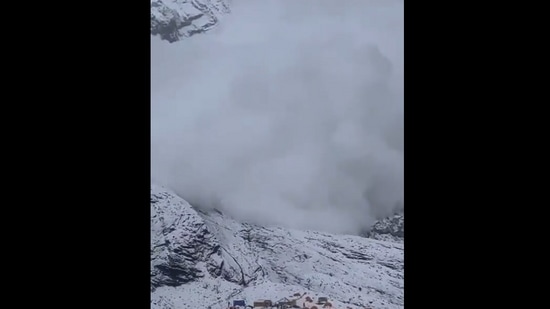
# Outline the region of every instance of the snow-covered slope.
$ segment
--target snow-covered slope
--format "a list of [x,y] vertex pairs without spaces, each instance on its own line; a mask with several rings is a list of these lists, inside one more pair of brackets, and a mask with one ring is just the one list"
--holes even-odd
[[373,308],[403,308],[403,243],[384,241],[356,236],[336,235],[311,231],[302,231],[279,228],[268,228],[238,222],[219,213],[201,213],[169,190],[153,185],[151,191],[151,270],[152,308],[226,308],[229,301],[243,299],[250,304],[259,299],[269,299],[275,302],[284,297],[297,300],[297,304],[301,307],[305,297],[292,297],[296,293],[313,297],[328,297],[334,308],[361,308],[368,305]]
[[151,34],[160,36],[161,38],[170,42],[174,42],[190,36],[210,30],[218,24],[220,16],[230,12],[229,3],[230,0],[151,0]]

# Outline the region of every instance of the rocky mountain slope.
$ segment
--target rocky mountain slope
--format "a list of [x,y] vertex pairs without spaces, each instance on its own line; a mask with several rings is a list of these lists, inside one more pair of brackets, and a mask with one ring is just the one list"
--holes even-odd
[[175,42],[198,33],[202,33],[211,29],[217,25],[221,16],[230,12],[229,0],[151,0],[151,34],[158,35],[164,40],[171,42]]
[[297,292],[315,296],[327,296],[335,308],[360,308],[367,305],[373,308],[403,308],[404,298],[403,285],[404,271],[402,242],[384,241],[356,236],[336,235],[311,231],[302,231],[279,228],[269,228],[238,222],[218,212],[201,213],[171,191],[153,185],[151,191],[151,274],[152,308],[226,308],[229,301],[242,298],[249,303],[261,298],[275,301],[283,297],[288,297]]
[[380,240],[402,243],[404,242],[404,213],[399,213],[382,220],[377,221],[368,232],[364,233],[364,236],[375,239]]

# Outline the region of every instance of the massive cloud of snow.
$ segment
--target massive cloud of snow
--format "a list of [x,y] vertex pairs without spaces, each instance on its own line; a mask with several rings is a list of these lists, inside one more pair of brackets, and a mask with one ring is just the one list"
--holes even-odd
[[375,220],[404,207],[403,176],[403,125],[403,1],[381,0],[303,0],[232,0],[232,11],[215,30],[172,44],[152,37],[152,150],[152,181],[168,186],[192,203],[205,207],[215,207],[236,218],[255,223],[343,233],[355,233],[369,226]]

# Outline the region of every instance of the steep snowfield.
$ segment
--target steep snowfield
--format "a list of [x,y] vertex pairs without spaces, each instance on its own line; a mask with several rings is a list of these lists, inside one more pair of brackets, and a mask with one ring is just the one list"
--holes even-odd
[[151,0],[151,34],[158,35],[163,39],[172,42],[178,41],[183,38],[187,37],[210,30],[218,24],[220,16],[230,12],[229,3],[230,0]]
[[[335,235],[312,231],[303,231],[263,227],[237,222],[217,212],[201,213],[169,190],[153,185],[151,191],[151,270],[152,308],[226,308],[229,301],[242,298],[248,303],[261,299],[269,299],[274,302],[284,297],[295,299],[290,296],[299,293],[314,297],[328,297],[334,308],[360,308],[367,305],[373,308],[403,308],[403,242],[389,242],[355,236]],[[303,297],[297,303],[302,306]]]

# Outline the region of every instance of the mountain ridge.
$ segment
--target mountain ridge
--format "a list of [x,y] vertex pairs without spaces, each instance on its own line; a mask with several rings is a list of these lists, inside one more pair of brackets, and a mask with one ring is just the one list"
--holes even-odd
[[273,227],[264,227],[238,222],[217,212],[199,212],[184,200],[171,191],[159,186],[151,185],[151,276],[152,308],[178,308],[189,307],[192,302],[197,307],[223,308],[235,297],[247,298],[249,303],[256,298],[276,299],[296,290],[330,297],[332,304],[354,308],[360,308],[367,304],[380,308],[403,308],[403,243],[370,239],[358,236],[332,234],[313,231],[303,231]]

